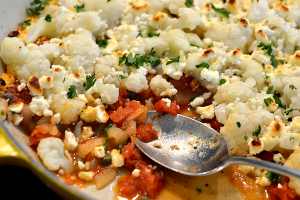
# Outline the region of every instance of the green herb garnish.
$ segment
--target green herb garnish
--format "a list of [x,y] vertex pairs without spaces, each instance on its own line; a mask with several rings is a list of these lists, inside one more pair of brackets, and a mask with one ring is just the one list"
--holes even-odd
[[113,127],[113,122],[110,122],[103,130],[98,133],[98,136],[100,136],[106,133],[109,128]]
[[23,30],[25,30],[27,26],[30,26],[31,25],[31,21],[33,20],[30,19],[28,20],[26,20],[18,24],[18,26],[20,26],[24,25],[22,29]]
[[108,39],[97,39],[96,42],[97,43],[99,47],[106,48],[106,47],[108,43]]
[[85,6],[84,2],[82,5],[77,5],[77,4],[73,7],[76,9],[77,13],[78,13],[82,11],[84,11]]
[[127,144],[127,142],[123,142],[119,145],[119,149],[122,150],[125,145]]
[[293,109],[291,109],[283,112],[287,115],[291,114],[290,113],[291,111],[292,113]]
[[44,1],[38,0],[34,0],[31,4],[32,7],[26,7],[26,8],[32,15],[36,15],[37,16],[41,14],[41,11],[43,11],[45,7],[45,5],[49,5],[49,1],[52,1],[50,0],[42,0]]
[[69,89],[68,90],[67,97],[70,99],[74,99],[72,98],[78,97],[76,90],[76,86],[75,85],[71,85]]
[[267,178],[273,182],[277,182],[276,181],[280,182],[281,180],[281,178],[279,174],[269,171],[267,171],[265,175],[266,175]]
[[186,7],[190,8],[190,6],[191,8],[194,2],[194,0],[186,0],[185,3]]
[[195,95],[193,98],[192,96],[189,100],[189,102],[195,101],[193,100],[197,97]]
[[244,138],[247,142],[248,139],[248,136],[246,135],[245,134]]
[[51,22],[52,19],[50,15],[48,14],[47,14],[44,20],[47,22]]
[[219,83],[221,84],[219,85],[222,85],[226,83],[226,79],[220,79]]
[[198,188],[196,188],[198,194],[202,193],[202,190]]
[[155,48],[152,48],[149,54],[145,56],[140,56],[142,55],[137,54],[133,57],[132,53],[131,53],[126,57],[125,53],[122,57],[119,58],[119,65],[125,61],[125,65],[128,66],[134,66],[137,68],[144,65],[145,64],[149,64],[155,67],[159,64],[160,64],[160,56],[155,56],[155,52],[156,53],[153,49]]
[[259,124],[258,129],[253,132],[252,131],[252,135],[258,137],[261,131],[261,127]]
[[211,2],[212,9],[216,12],[225,16],[228,18],[229,18],[229,14],[231,13],[224,8],[216,8]]
[[199,46],[197,45],[189,43],[191,44],[189,45],[199,48]]
[[171,64],[175,62],[179,62],[179,60],[180,56],[176,57],[178,58],[172,58],[165,64],[167,65]]
[[241,123],[240,122],[236,122],[236,123],[239,129],[241,127]]
[[273,102],[273,99],[269,97],[270,98],[264,99],[264,102],[267,107]]
[[118,76],[122,79],[126,79],[127,77],[128,76],[120,75]]
[[289,88],[293,90],[293,89],[297,90],[297,88],[293,85],[289,85]]
[[84,85],[86,92],[88,90],[95,84],[96,80],[96,78],[95,80],[92,76],[88,75],[86,77],[86,81],[87,82],[83,83],[83,87]]
[[207,63],[202,63],[197,65],[196,64],[196,68],[205,68],[207,69],[211,66]]
[[270,94],[272,92],[273,88],[273,86],[270,86],[266,92],[266,94]]
[[284,109],[286,109],[286,105],[283,105],[279,97],[278,96],[279,92],[277,95],[276,91],[275,89],[273,97],[275,101],[276,104],[278,104],[278,106]]

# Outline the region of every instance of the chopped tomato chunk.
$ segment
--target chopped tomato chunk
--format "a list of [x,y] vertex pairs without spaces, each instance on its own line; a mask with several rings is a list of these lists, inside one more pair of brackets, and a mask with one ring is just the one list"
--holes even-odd
[[295,198],[298,196],[296,192],[290,188],[288,187],[287,183],[283,184],[280,184],[283,186],[279,188],[278,185],[278,183],[274,184],[271,184],[271,185],[267,187],[267,192],[270,198],[270,199],[279,200],[293,200],[298,199],[300,198]]
[[110,119],[114,122],[118,124],[123,122],[128,118],[129,118],[133,120],[139,119],[137,118],[144,113],[142,112],[145,112],[146,108],[144,109],[140,109],[143,108],[144,108],[140,103],[134,100],[130,102],[129,105],[124,108],[123,107],[119,107],[117,110],[110,114]]
[[143,141],[144,142],[149,142],[157,138],[157,131],[153,129],[153,124],[143,122],[143,123],[140,124],[137,129],[137,133],[136,135],[138,139]]
[[173,101],[170,105],[170,107],[168,107],[168,103],[162,100],[161,100],[156,103],[155,104],[155,110],[159,112],[165,112],[170,114],[173,115],[179,114],[179,112],[180,112],[178,107],[176,103],[174,102]]
[[147,165],[142,165],[140,168],[140,175],[137,177],[131,174],[127,176],[121,181],[119,186],[120,194],[124,196],[132,198],[138,194],[141,195],[146,194],[151,198],[155,198],[159,193],[162,189],[163,185],[163,176],[160,170],[158,169],[153,170],[152,168]]
[[35,130],[32,133],[29,139],[30,143],[33,145],[38,145],[41,140],[48,137],[59,137],[61,133],[60,132],[56,126],[57,125],[51,124],[41,124],[43,125],[36,126]]
[[139,176],[135,176],[131,174],[127,175],[123,180],[119,182],[119,190],[121,195],[127,197],[131,198],[137,195],[137,194],[142,195],[147,194],[147,196],[151,198],[155,198],[159,193],[162,189],[163,185],[163,180],[164,178],[161,172],[158,168],[154,169],[146,162],[142,160],[142,157],[138,149],[136,148],[134,143],[129,143],[122,148],[122,154],[125,159],[125,166],[131,168],[139,169],[140,171]]

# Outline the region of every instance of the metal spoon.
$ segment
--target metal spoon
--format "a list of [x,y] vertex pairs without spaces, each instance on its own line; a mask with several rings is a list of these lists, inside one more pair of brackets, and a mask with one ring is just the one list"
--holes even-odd
[[139,149],[151,159],[163,166],[179,173],[192,176],[204,176],[215,173],[221,170],[231,164],[247,164],[259,167],[288,176],[292,176],[300,179],[300,170],[298,170],[270,162],[261,160],[242,157],[234,157],[230,155],[230,151],[226,140],[217,132],[213,129],[198,121],[179,114],[175,116],[151,111],[144,121],[154,124],[153,128],[158,131],[159,135],[158,139],[145,143],[136,138],[136,144]]

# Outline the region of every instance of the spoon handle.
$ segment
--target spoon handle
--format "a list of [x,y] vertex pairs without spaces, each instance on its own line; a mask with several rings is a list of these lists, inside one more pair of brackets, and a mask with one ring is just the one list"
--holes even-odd
[[281,165],[267,161],[242,157],[235,157],[231,156],[229,160],[228,160],[224,163],[226,166],[230,164],[245,164],[252,165],[266,169],[270,171],[278,173],[283,175],[290,176],[300,179],[300,170],[295,169]]

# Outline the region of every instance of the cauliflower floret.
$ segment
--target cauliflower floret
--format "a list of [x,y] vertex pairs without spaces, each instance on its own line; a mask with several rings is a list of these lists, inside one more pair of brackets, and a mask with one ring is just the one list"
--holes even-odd
[[49,137],[48,138],[42,139],[39,144],[37,148],[37,152],[39,156],[42,160],[44,165],[50,170],[55,171],[59,170],[61,167],[66,173],[70,173],[73,167],[72,164],[72,159],[70,155],[67,150],[64,150],[64,144],[59,138]]
[[156,75],[155,77],[151,79],[150,84],[149,84],[151,89],[157,97],[158,96],[167,96],[171,97],[173,95],[177,93],[177,91],[171,83],[170,83],[160,75]]
[[28,80],[30,76],[36,76],[39,78],[40,78],[44,75],[46,76],[50,76],[51,74],[50,63],[48,59],[47,61],[46,55],[41,52],[42,51],[37,50],[34,50],[30,51],[21,70],[17,71],[17,76],[19,79]]
[[79,68],[82,67],[87,74],[94,74],[94,64],[95,64],[101,50],[100,50],[99,46],[95,43],[95,39],[91,32],[85,29],[80,30],[74,34],[70,34],[62,40],[67,44],[67,48],[64,55],[58,58],[54,59],[54,64],[57,65],[63,65],[67,69],[70,67],[73,73],[79,73]]
[[252,90],[254,86],[252,81],[250,82],[243,82],[237,81],[235,82],[227,84],[228,83],[226,83],[220,86],[215,96],[214,95],[214,99],[218,104],[225,103],[229,104],[227,103],[234,102],[238,97],[242,103],[248,100],[249,99],[254,97],[254,94]]
[[[300,158],[299,160],[300,152],[300,148],[299,148],[293,152],[288,158],[284,164],[284,166],[285,166],[300,170]],[[288,185],[290,188],[295,190],[298,195],[300,195],[300,180],[293,177],[289,177],[290,179]]]
[[[1,57],[6,65],[15,64],[23,64],[25,61],[28,55],[29,51],[28,49],[23,42],[21,42],[19,38],[15,37],[7,37],[3,39],[1,46]],[[12,71],[14,70],[9,70]]]
[[173,57],[175,58],[179,56],[180,55],[180,51],[186,52],[188,51],[190,47],[190,42],[189,44],[188,38],[185,33],[185,32],[179,29],[170,29],[164,36],[163,34],[163,38],[169,45],[169,57]]
[[103,102],[103,103],[112,104],[116,102],[117,102],[119,94],[119,90],[115,85],[111,84],[103,84],[103,81],[100,79],[98,79],[95,84],[94,86],[99,93]]
[[85,105],[85,103],[80,101],[78,97],[76,97],[72,99],[67,98],[67,93],[68,92],[64,91],[60,93],[55,95],[54,96],[52,100],[51,107],[50,107],[54,112],[55,113],[60,113],[61,117],[61,119],[60,123],[65,124],[69,124],[77,121],[78,118]]
[[173,26],[175,27],[173,28],[181,28],[179,29],[189,28],[190,30],[194,30],[200,23],[201,22],[201,18],[199,14],[197,12],[190,8],[188,8],[182,7],[184,8],[179,8],[178,11],[179,18],[178,19]]
[[125,87],[129,90],[138,93],[142,91],[143,90],[147,90],[149,86],[148,87],[148,82],[145,75],[141,73],[131,73],[125,80]]

